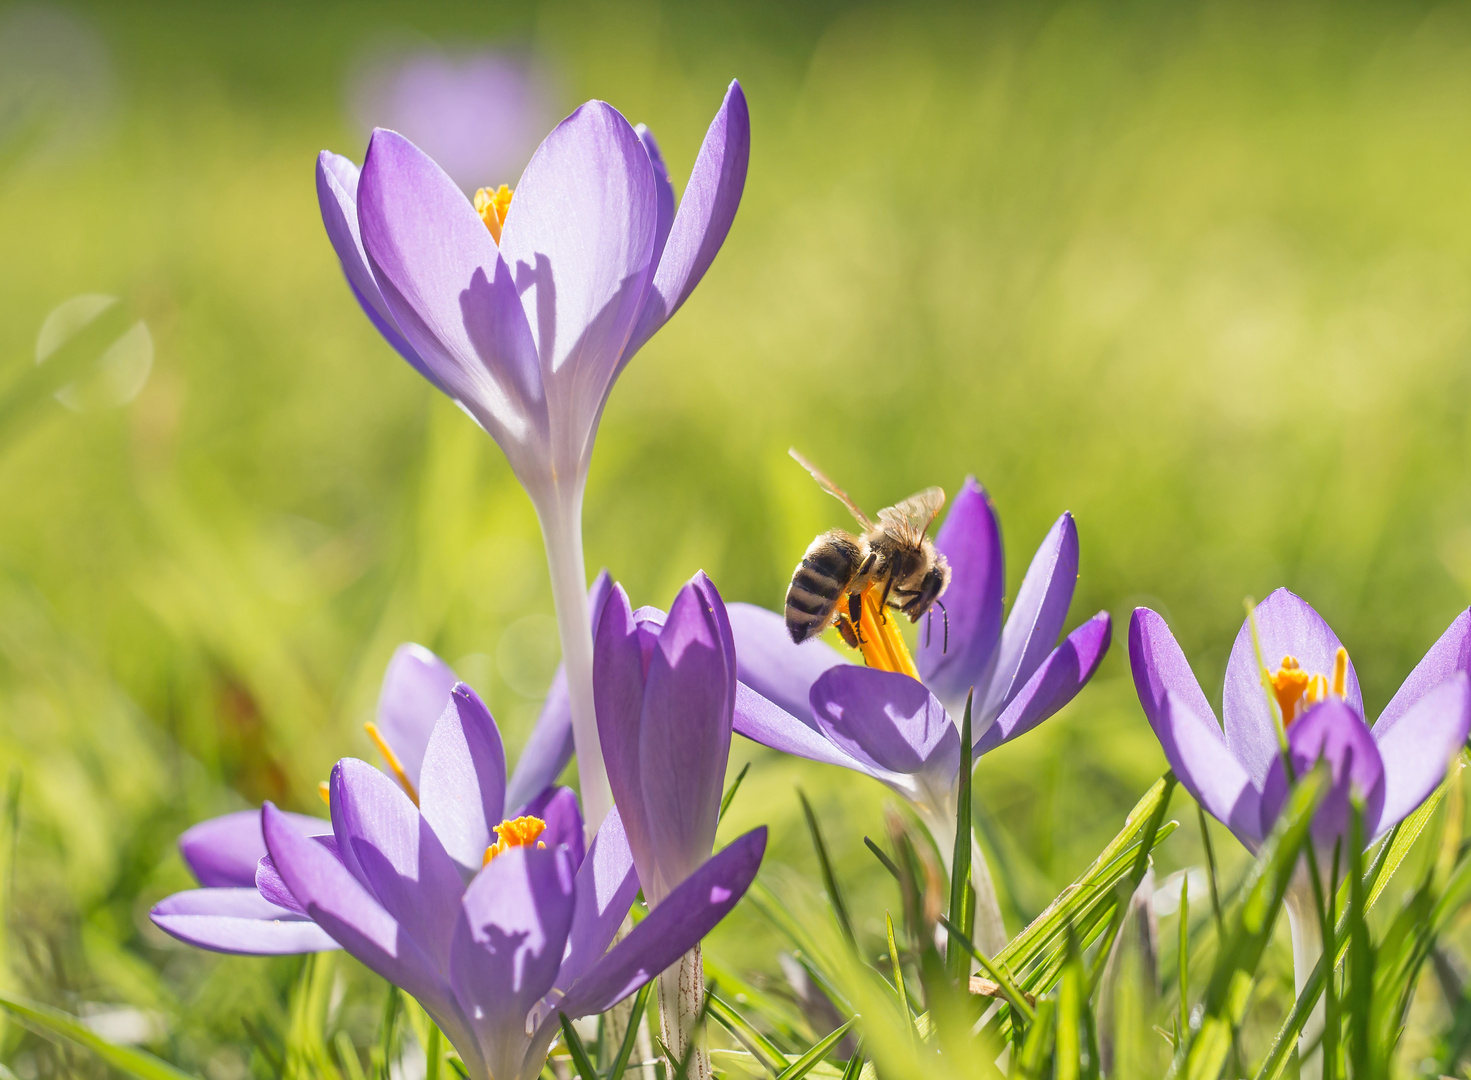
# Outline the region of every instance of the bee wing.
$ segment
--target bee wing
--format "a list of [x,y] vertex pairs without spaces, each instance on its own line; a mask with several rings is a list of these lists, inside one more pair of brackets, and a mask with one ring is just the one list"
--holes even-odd
[[[876,526],[856,504],[849,495],[834,483],[814,465],[794,448],[789,451],[790,456],[806,469],[825,490],[843,503],[862,526],[867,530],[871,530]],[[943,503],[943,492],[940,499]]]
[[893,536],[909,544],[918,544],[945,503],[945,493],[941,487],[935,486],[926,489],[890,507],[880,510],[879,515],[880,525]]

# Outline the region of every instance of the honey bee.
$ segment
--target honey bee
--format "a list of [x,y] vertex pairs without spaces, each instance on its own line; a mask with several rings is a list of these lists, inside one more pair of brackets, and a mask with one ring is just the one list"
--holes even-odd
[[892,607],[916,622],[936,604],[950,582],[951,568],[926,533],[945,502],[944,490],[933,486],[879,512],[877,525],[842,490],[794,449],[789,452],[826,491],[842,501],[864,530],[860,536],[836,528],[814,538],[794,572],[785,600],[785,623],[793,642],[801,643],[835,624],[848,645],[858,649],[862,594],[871,587],[882,585],[881,607]]

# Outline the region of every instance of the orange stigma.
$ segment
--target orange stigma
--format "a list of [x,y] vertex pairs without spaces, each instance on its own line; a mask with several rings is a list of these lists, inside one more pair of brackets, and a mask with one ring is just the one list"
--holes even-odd
[[383,737],[375,723],[368,722],[363,726],[366,732],[377,748],[391,771],[415,805],[419,805],[419,797],[414,785],[408,776],[400,760]]
[[1277,672],[1266,674],[1267,682],[1280,708],[1284,727],[1288,726],[1310,707],[1332,697],[1342,699],[1346,696],[1347,650],[1340,645],[1335,655],[1332,677],[1319,673],[1311,674],[1301,668],[1296,658],[1290,655],[1283,656]]
[[326,781],[320,781],[318,785],[318,793],[324,803],[330,807],[330,784]]
[[859,648],[868,666],[884,670],[902,673],[918,680],[920,674],[894,619],[880,605],[881,587],[874,585],[862,593],[860,622],[857,628],[860,642]]
[[538,839],[547,827],[545,821],[539,818],[527,815],[512,819],[507,819],[493,829],[497,837],[497,842],[489,846],[485,853],[482,865],[488,865],[495,857],[512,848],[529,846],[534,843],[539,848],[545,848],[545,842]]
[[473,203],[475,209],[489,230],[495,242],[499,244],[503,227],[512,199],[512,189],[507,185],[503,184],[496,188],[480,188],[475,193]]

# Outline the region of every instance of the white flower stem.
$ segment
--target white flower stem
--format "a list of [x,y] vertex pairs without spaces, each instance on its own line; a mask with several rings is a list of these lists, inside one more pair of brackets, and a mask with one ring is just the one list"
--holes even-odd
[[548,561],[552,591],[568,687],[585,831],[589,844],[613,804],[599,739],[594,708],[592,671],[593,663],[593,640],[582,541],[581,517],[583,492],[581,483],[571,492],[558,491],[546,505],[537,505]]
[[704,983],[701,948],[698,944],[676,963],[660,975],[657,988],[663,1041],[675,1060],[670,1063],[672,1077],[679,1062],[689,1055],[686,1071],[687,1080],[712,1080],[713,1075],[710,1056],[699,1029],[700,1015],[704,999]]
[[[979,950],[989,958],[995,956],[1006,945],[1008,940],[993,880],[984,854],[972,830],[971,841],[971,884],[976,894],[976,903],[973,939]],[[953,872],[955,834],[954,814],[932,813],[922,809],[920,815],[935,842],[947,874]]]
[[[1323,953],[1322,928],[1311,882],[1306,873],[1299,870],[1284,896],[1292,943],[1295,984],[1295,991],[1300,996],[1308,979]],[[1326,996],[1320,996],[1302,1029],[1299,1040],[1299,1075],[1302,1080],[1320,1080],[1323,1069],[1321,1040],[1326,1018]],[[1313,1044],[1317,1044],[1307,1058],[1300,1056]]]

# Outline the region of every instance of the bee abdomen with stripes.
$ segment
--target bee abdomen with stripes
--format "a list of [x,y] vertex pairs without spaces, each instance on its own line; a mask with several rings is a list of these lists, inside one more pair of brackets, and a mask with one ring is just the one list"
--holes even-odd
[[823,632],[832,621],[839,604],[851,590],[855,578],[859,576],[869,558],[868,544],[864,539],[835,528],[817,537],[811,544],[794,572],[785,602],[785,624],[793,641],[799,643]]

